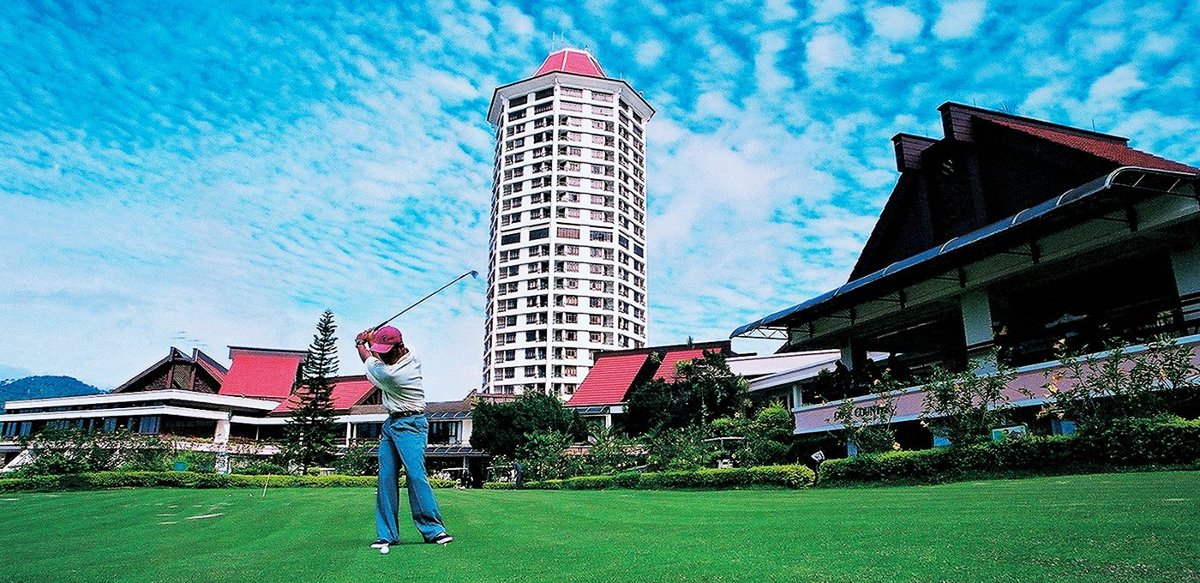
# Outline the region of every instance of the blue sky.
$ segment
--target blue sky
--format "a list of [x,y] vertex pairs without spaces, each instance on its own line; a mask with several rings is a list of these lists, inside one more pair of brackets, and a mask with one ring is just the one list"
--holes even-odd
[[[627,79],[659,111],[648,127],[650,340],[654,344],[725,338],[735,327],[843,284],[896,177],[890,137],[901,132],[941,137],[937,105],[952,100],[1127,136],[1134,147],[1194,165],[1200,162],[1200,55],[1200,2],[952,2],[862,3],[850,1],[493,3],[314,2],[7,2],[0,14],[0,340],[0,377],[64,373],[105,388],[120,384],[176,347],[227,359],[227,345],[304,348],[323,309],[333,309],[341,329],[343,374],[360,373],[350,337],[470,269],[486,270],[493,136],[484,116],[494,87],[528,77],[561,42],[591,49],[609,74]],[[466,280],[403,317],[399,324],[424,360],[427,391],[432,399],[457,399],[478,384],[482,358],[484,283]],[[767,352],[776,345],[738,341],[735,350]]]

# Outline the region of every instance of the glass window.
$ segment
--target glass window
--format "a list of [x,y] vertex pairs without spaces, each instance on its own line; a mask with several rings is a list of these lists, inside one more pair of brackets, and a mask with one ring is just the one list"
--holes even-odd
[[364,439],[371,440],[380,438],[381,428],[381,423],[359,423],[355,425],[355,434],[358,439]]
[[147,434],[154,434],[159,432],[160,420],[160,416],[144,416],[139,419],[138,426],[138,433]]
[[428,442],[431,444],[442,444],[446,445],[457,444],[460,442],[459,433],[460,421],[439,421],[429,423],[429,435]]

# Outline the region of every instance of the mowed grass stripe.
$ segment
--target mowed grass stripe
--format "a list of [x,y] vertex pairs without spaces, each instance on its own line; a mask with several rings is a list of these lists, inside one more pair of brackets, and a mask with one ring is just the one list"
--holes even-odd
[[423,544],[407,520],[401,526],[407,542],[383,556],[366,547],[373,538],[373,489],[272,489],[263,498],[260,491],[143,489],[53,494],[10,494],[0,504],[2,515],[0,581],[356,581],[385,579],[455,581],[839,581],[953,580],[1200,581],[1200,471],[1073,476],[963,483],[936,486],[796,491],[438,491],[438,497],[455,542],[448,547]]

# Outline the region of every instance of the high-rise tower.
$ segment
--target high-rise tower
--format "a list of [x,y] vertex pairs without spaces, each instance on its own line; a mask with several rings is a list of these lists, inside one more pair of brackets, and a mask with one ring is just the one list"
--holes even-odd
[[487,117],[496,130],[483,382],[486,393],[516,393],[537,390],[567,398],[592,366],[594,351],[644,347],[647,336],[645,126],[655,111],[626,81],[607,77],[593,55],[577,49],[565,49],[550,54],[531,78],[496,88]]

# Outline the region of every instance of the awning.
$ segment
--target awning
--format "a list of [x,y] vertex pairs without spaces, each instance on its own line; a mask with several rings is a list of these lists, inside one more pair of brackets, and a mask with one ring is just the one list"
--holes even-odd
[[1002,220],[895,263],[812,299],[772,314],[735,329],[730,337],[763,338],[785,338],[789,322],[810,320],[852,307],[860,302],[872,299],[916,282],[943,274],[969,262],[1004,250],[1091,210],[1094,206],[1110,200],[1114,193],[1142,195],[1165,194],[1196,197],[1196,175],[1178,172],[1132,167],[1122,167],[1104,176]]

